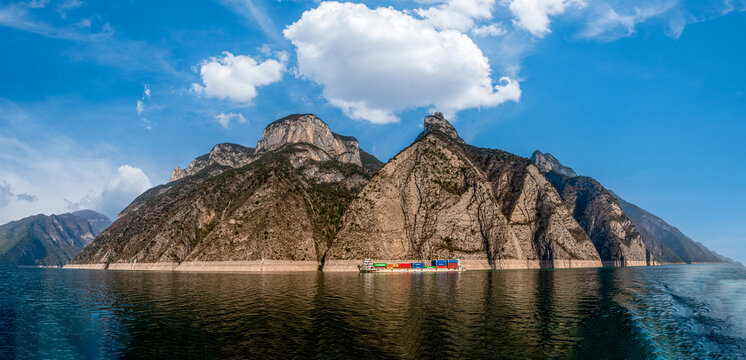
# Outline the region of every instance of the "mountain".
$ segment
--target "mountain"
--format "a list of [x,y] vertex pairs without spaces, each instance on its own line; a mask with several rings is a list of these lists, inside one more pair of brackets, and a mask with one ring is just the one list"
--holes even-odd
[[0,265],[32,265],[61,266],[67,263],[95,238],[101,230],[106,228],[111,222],[106,216],[90,210],[84,210],[58,215],[38,215],[29,217],[0,226]]
[[107,216],[92,210],[80,210],[71,213],[78,217],[80,217],[88,221],[91,226],[95,231],[96,235],[100,233],[108,227],[112,222]]
[[[414,142],[385,164],[359,148],[356,138],[334,133],[321,119],[311,114],[291,115],[268,124],[255,148],[234,144],[218,144],[207,154],[195,158],[186,169],[175,168],[170,182],[146,191],[121,212],[117,221],[105,230],[71,262],[71,267],[130,269],[215,270],[354,270],[363,258],[391,261],[457,258],[469,269],[484,269],[647,265],[676,259],[668,253],[681,257],[684,251],[660,239],[663,230],[638,225],[614,194],[592,178],[580,176],[549,154],[537,152],[528,159],[495,149],[477,148],[466,143],[442,114],[426,116],[423,130]],[[696,245],[687,244],[688,253],[694,253]]]
[[226,143],[215,145],[210,153],[200,156],[193,160],[186,169],[182,169],[179,167],[174,168],[171,175],[170,182],[178,180],[188,176],[193,175],[207,167],[216,164],[236,168],[246,165],[254,159],[255,148],[250,148],[236,144]]
[[531,157],[531,161],[535,163],[540,170],[544,173],[554,172],[568,177],[576,177],[577,175],[573,169],[565,166],[558,161],[554,156],[549,153],[543,153],[537,150],[533,153]]
[[117,221],[103,233],[74,260],[73,264],[150,263],[174,263],[212,261],[291,261],[305,262],[316,269],[320,257],[341,225],[341,218],[349,203],[381,164],[378,160],[360,150],[356,138],[334,134],[325,123],[312,114],[287,116],[268,125],[255,149],[233,145],[217,146],[208,155],[197,158],[184,172],[183,177],[146,191],[124,210]]
[[605,188],[597,181],[589,177],[573,175],[574,171],[560,163],[555,157],[537,150],[530,158],[537,163],[541,162],[543,171],[565,200],[566,206],[573,212],[575,217],[594,242],[602,258],[606,262],[616,259],[647,261],[653,260],[664,263],[699,262],[723,262],[728,260],[689,238],[656,216],[624,200],[611,191]]
[[591,239],[605,266],[649,265],[652,259],[639,233],[623,211],[612,193],[606,189],[597,181],[589,177],[579,176],[570,168],[560,163],[555,157],[548,153],[543,153],[537,150],[532,154],[531,159],[542,171],[547,178],[557,190],[562,198],[566,207]]
[[601,266],[600,258],[591,241],[566,208],[556,190],[531,161],[499,150],[481,149],[466,144],[440,113],[426,117],[424,130],[417,140],[385,165],[359,148],[356,138],[333,133],[323,121],[312,114],[292,115],[268,124],[254,149],[233,144],[219,144],[208,154],[196,158],[186,169],[174,171],[174,180],[144,192],[120,214],[119,219],[73,260],[73,266],[82,267],[145,268],[215,269],[241,264],[259,269],[302,269],[353,270],[360,260],[367,257],[392,259],[458,257],[475,268],[504,268]]
[[599,257],[590,240],[563,205],[561,198],[535,165],[528,160],[499,150],[477,148],[466,144],[440,113],[425,118],[424,130],[413,144],[398,154],[376,173],[351,204],[342,222],[342,227],[325,256],[325,269],[348,268],[364,257],[380,259],[419,259],[458,258],[468,268],[564,267],[600,264]]
[[730,260],[708,249],[700,243],[693,240],[684,234],[678,229],[670,225],[660,218],[646,211],[635,205],[624,200],[620,197],[616,196],[622,208],[642,234],[644,240],[655,256],[666,262],[684,262],[688,263],[705,262],[729,262]]

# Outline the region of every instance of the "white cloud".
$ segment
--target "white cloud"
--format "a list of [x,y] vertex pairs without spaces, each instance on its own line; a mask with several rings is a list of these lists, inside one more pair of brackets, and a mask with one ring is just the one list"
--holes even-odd
[[74,203],[71,202],[68,207],[71,210],[75,210],[87,208],[94,209],[103,213],[113,219],[134,199],[145,191],[152,187],[150,180],[141,169],[127,165],[122,165],[117,169],[116,173],[112,174],[103,185],[101,191],[91,196],[83,198],[80,202]]
[[269,38],[276,42],[281,42],[282,39],[271,17],[265,9],[260,5],[251,0],[220,0],[220,3],[227,7],[232,11],[246,20],[247,24],[257,27]]
[[246,123],[247,119],[243,115],[239,113],[221,113],[217,115],[216,114],[215,118],[219,124],[225,128],[228,128],[231,121],[235,119],[239,123]]
[[[581,37],[588,38],[594,38],[602,40],[614,40],[621,37],[629,36],[635,33],[636,26],[650,18],[660,15],[670,10],[677,4],[674,0],[669,2],[653,4],[646,7],[635,7],[622,13],[619,12],[607,4],[601,4],[595,10],[585,28],[580,34]],[[671,36],[677,38],[683,31],[686,22],[672,24],[670,28]]]
[[282,79],[287,59],[287,53],[281,52],[277,59],[270,59],[260,62],[250,56],[236,55],[225,51],[222,58],[213,57],[202,62],[199,70],[203,85],[192,83],[192,90],[205,96],[231,100],[243,103],[249,103],[257,94],[257,87],[268,85]]
[[437,29],[451,29],[466,32],[476,27],[476,20],[488,20],[492,18],[492,11],[494,6],[495,0],[451,0],[442,4],[425,9],[416,9],[415,13],[424,18]]
[[538,37],[542,37],[551,32],[549,25],[550,21],[549,17],[558,15],[564,13],[568,7],[582,8],[587,4],[582,0],[504,0],[503,4],[507,4],[515,18],[514,23],[518,26],[528,31],[533,35]]
[[340,108],[350,117],[378,123],[398,122],[395,112],[425,106],[433,106],[446,113],[453,113],[466,108],[495,106],[509,100],[519,101],[521,91],[517,81],[503,76],[497,86],[492,81],[488,60],[472,40],[466,35],[454,30],[439,30],[427,19],[418,19],[392,8],[370,9],[362,4],[323,2],[317,8],[304,12],[301,19],[286,28],[283,34],[296,46],[299,74],[324,86],[323,94],[331,104]]
[[503,35],[507,33],[507,29],[500,23],[496,23],[494,24],[484,25],[475,28],[471,31],[473,35],[480,37],[493,36],[498,36]]
[[0,207],[4,207],[7,206],[14,197],[13,193],[11,192],[10,187],[6,182],[2,181],[2,183],[0,183]]
[[141,115],[144,110],[144,104],[142,100],[140,99],[138,99],[136,105],[136,110],[139,116],[140,115]]
[[146,83],[144,86],[144,90],[142,95],[141,98],[137,100],[136,106],[136,110],[138,114],[138,115],[142,115],[145,109],[145,105],[144,102],[146,98],[150,97],[151,94],[150,85]]
[[[0,206],[0,224],[39,213],[57,214],[85,207],[101,212],[113,218],[140,193],[150,187],[150,181],[141,169],[130,166],[116,166],[116,161],[106,156],[112,152],[111,148],[88,143],[84,146],[58,134],[51,136],[36,133],[27,140],[0,135],[0,201],[6,206]],[[0,102],[0,121],[6,121],[6,114]]]
[[0,179],[0,208],[5,207],[9,205],[11,201],[16,200],[30,202],[36,201],[37,200],[36,196],[30,194],[24,193],[16,194],[12,192],[9,184],[4,180]]

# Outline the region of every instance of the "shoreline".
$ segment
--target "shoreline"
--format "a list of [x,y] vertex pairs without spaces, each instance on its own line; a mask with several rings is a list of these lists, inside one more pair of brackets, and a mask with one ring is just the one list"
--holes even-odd
[[[321,263],[314,261],[273,260],[235,261],[194,261],[179,263],[123,263],[125,262],[107,264],[103,263],[91,264],[68,264],[61,268],[66,269],[108,270],[119,271],[158,271],[181,272],[246,273],[281,272],[309,272],[313,271],[334,272],[359,272],[357,266],[362,264],[363,259],[358,260],[327,260],[321,268]],[[613,267],[634,267],[668,265],[675,264],[641,261],[633,261],[627,262],[623,265],[617,262],[606,262],[591,260],[556,260],[550,261],[528,260],[509,260],[504,259],[495,261],[492,267],[487,260],[460,260],[460,265],[467,271],[503,270],[540,269],[567,269]],[[406,262],[422,262],[417,260],[392,260],[374,259],[375,262],[393,263]],[[410,272],[417,272],[417,268]]]

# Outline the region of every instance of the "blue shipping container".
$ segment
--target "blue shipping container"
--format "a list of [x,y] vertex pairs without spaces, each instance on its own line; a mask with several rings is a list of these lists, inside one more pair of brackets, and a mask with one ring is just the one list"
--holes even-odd
[[460,261],[458,260],[448,260],[448,263],[457,263]]
[[412,263],[412,268],[424,268],[424,263]]
[[433,261],[435,266],[447,266],[447,261],[445,260],[437,260]]

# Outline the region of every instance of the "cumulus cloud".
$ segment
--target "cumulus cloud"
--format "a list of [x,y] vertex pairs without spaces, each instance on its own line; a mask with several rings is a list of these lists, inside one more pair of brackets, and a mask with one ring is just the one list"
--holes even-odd
[[[0,207],[0,224],[39,213],[54,214],[85,208],[90,208],[101,212],[113,218],[138,195],[151,186],[151,182],[141,169],[129,165],[117,166],[116,161],[107,157],[113,150],[108,147],[101,148],[94,144],[81,145],[58,134],[54,136],[44,136],[36,133],[27,140],[0,135]],[[0,121],[5,119],[0,105]]]
[[416,9],[415,13],[424,18],[435,27],[438,29],[452,29],[465,32],[475,28],[477,20],[487,20],[491,19],[495,0],[451,0],[444,3],[424,9]]
[[503,76],[495,85],[491,77],[490,65],[480,49],[467,35],[455,30],[440,30],[428,19],[419,19],[392,8],[370,9],[362,4],[323,2],[317,8],[304,12],[301,19],[286,28],[283,33],[297,49],[298,74],[324,86],[323,95],[331,104],[340,108],[351,118],[367,120],[374,123],[387,123],[399,121],[395,114],[403,110],[426,106],[433,106],[446,113],[454,114],[461,109],[495,106],[509,100],[518,101],[521,93],[518,81]]
[[212,57],[200,63],[200,73],[202,84],[192,83],[192,91],[210,97],[215,97],[243,103],[248,103],[257,96],[257,87],[268,85],[281,80],[284,72],[288,54],[284,52],[278,53],[277,59],[269,59],[261,62],[254,58],[244,55],[234,55],[229,52],[224,52],[222,57]]
[[217,115],[216,114],[215,118],[219,124],[225,128],[228,128],[231,121],[235,120],[239,123],[246,123],[247,119],[243,115],[239,113],[221,113]]
[[551,32],[549,27],[550,21],[550,16],[555,16],[564,13],[566,9],[571,7],[580,8],[585,7],[586,3],[582,0],[505,0],[508,6],[515,18],[514,24],[528,31],[533,35],[538,37],[542,37]]
[[80,201],[75,203],[71,202],[68,207],[71,210],[77,210],[86,208],[98,210],[111,218],[116,218],[116,215],[122,210],[135,198],[153,186],[149,179],[141,169],[127,165],[122,165],[107,180],[100,191],[92,196],[87,196]]

